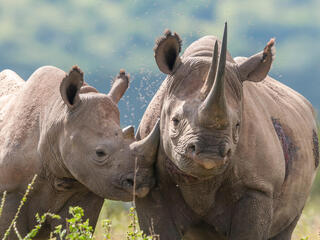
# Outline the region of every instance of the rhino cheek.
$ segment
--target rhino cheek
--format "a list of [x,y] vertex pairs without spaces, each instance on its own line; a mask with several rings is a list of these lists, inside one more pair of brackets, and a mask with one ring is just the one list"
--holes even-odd
[[74,155],[76,154],[69,153],[64,156],[63,157],[66,167],[68,170],[76,180],[86,187],[92,192],[102,197],[104,197],[106,191],[105,189],[105,182],[110,181],[106,178],[110,172],[104,172],[102,166],[96,166],[85,158],[77,157],[80,156],[85,156],[81,154]]

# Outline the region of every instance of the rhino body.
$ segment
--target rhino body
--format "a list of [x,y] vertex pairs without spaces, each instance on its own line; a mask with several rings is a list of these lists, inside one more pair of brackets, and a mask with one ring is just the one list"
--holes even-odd
[[[102,94],[92,87],[83,82],[83,72],[77,67],[73,67],[69,74],[55,67],[47,66],[36,70],[26,82],[11,70],[5,70],[0,73],[0,192],[7,191],[7,197],[0,221],[0,235],[4,234],[15,214],[22,196],[34,175],[38,175],[34,186],[19,216],[17,223],[17,228],[22,236],[29,232],[36,223],[35,214],[49,212],[58,214],[62,217],[61,221],[49,219],[35,239],[48,239],[49,234],[57,224],[64,224],[70,206],[79,206],[83,208],[91,225],[95,226],[104,198],[126,201],[131,201],[133,192],[134,168],[137,163],[139,170],[136,176],[136,196],[144,196],[153,185],[152,179],[153,173],[150,167],[155,154],[158,136],[156,129],[147,141],[136,142],[133,135],[134,131],[132,127],[121,130],[120,125],[119,111],[117,105],[128,86],[129,80],[124,71],[120,72],[108,94]],[[13,229],[8,239],[16,239]],[[148,145],[151,139],[152,145]]]
[[249,58],[239,57],[233,59],[226,49],[226,28],[222,42],[213,36],[206,36],[192,43],[180,58],[181,41],[178,35],[168,31],[156,43],[155,58],[160,70],[168,75],[146,110],[139,127],[137,138],[142,139],[149,133],[156,121],[160,116],[160,142],[156,167],[157,186],[144,199],[137,199],[136,204],[140,225],[144,231],[152,230],[164,240],[187,239],[277,240],[289,240],[304,207],[319,163],[318,141],[315,114],[311,105],[303,96],[267,75],[274,57],[274,39],[270,41],[263,51]]

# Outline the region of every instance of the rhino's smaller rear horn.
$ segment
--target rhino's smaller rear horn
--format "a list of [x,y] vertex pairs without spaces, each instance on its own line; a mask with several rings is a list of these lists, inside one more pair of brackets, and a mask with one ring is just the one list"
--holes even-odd
[[130,149],[136,152],[137,155],[144,156],[145,164],[148,164],[150,167],[155,161],[159,143],[160,141],[160,121],[159,119],[147,137],[139,141],[135,142],[134,142],[130,145]]
[[214,50],[212,60],[208,74],[207,78],[201,91],[202,91],[203,96],[207,96],[211,89],[214,83],[215,78],[217,70],[218,62],[218,42],[216,39],[214,46]]

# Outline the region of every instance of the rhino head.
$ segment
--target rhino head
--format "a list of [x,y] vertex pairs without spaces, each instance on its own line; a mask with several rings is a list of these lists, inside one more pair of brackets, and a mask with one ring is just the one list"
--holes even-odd
[[263,51],[249,58],[242,58],[240,63],[235,62],[227,51],[227,25],[226,23],[222,42],[212,35],[200,39],[187,48],[182,57],[178,56],[181,49],[181,40],[178,35],[167,30],[163,37],[159,38],[154,49],[156,63],[162,72],[168,74],[167,79],[168,89],[163,101],[160,126],[161,138],[161,145],[170,161],[181,172],[197,179],[206,179],[224,172],[232,162],[232,157],[237,147],[240,137],[242,120],[243,98],[243,81],[260,81],[265,78],[271,66],[274,52],[274,42],[272,38]]
[[[48,113],[42,131],[39,148],[42,158],[51,159],[45,163],[53,174],[55,179],[54,187],[60,191],[71,191],[76,182],[84,186],[92,192],[104,198],[126,201],[131,201],[134,194],[139,197],[144,197],[154,185],[152,166],[156,153],[159,140],[159,125],[156,126],[146,139],[136,142],[134,136],[134,129],[130,126],[124,129],[120,129],[120,119],[117,104],[128,87],[129,79],[123,70],[116,78],[109,93],[105,94],[99,93],[92,87],[85,84],[83,78],[83,72],[77,67],[73,67],[60,83],[60,98]],[[53,139],[58,139],[57,143]]]

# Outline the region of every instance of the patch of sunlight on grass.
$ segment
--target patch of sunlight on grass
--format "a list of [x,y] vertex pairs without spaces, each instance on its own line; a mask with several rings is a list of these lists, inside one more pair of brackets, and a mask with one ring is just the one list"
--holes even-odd
[[130,223],[129,212],[129,208],[130,204],[107,200],[105,200],[105,202],[101,211],[100,214],[96,227],[94,234],[97,240],[98,239],[103,239],[103,237],[102,220],[106,219],[110,219],[112,221],[111,232],[111,239],[114,240],[121,240],[126,239],[126,234],[128,230],[128,226]]
[[294,231],[293,235],[292,240],[299,240],[302,238],[309,237],[310,240],[316,240],[320,239],[320,213],[319,215],[320,209],[320,205],[318,204],[320,200],[320,196],[314,196],[313,198],[308,201],[304,209],[301,217]]

